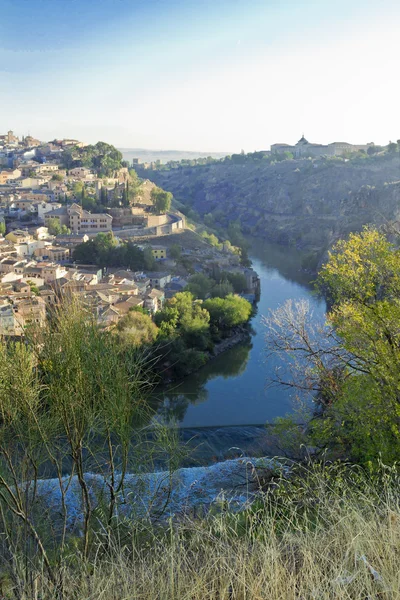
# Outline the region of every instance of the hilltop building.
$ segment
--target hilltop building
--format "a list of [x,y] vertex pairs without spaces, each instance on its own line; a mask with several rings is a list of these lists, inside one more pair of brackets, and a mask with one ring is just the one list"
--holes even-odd
[[79,205],[75,203],[68,207],[62,207],[44,214],[45,225],[47,226],[49,219],[58,219],[60,226],[64,225],[71,229],[72,233],[95,233],[112,231],[112,216],[106,213],[91,213],[83,208]]
[[271,145],[271,153],[280,154],[285,152],[289,152],[293,154],[295,158],[303,157],[332,156],[341,156],[350,152],[356,152],[360,150],[367,151],[369,146],[373,145],[372,143],[361,145],[356,145],[345,142],[334,142],[326,145],[313,143],[310,143],[303,135],[299,141],[294,146],[284,143]]

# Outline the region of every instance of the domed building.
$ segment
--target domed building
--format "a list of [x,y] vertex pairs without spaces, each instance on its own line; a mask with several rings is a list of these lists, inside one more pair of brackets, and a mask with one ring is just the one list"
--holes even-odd
[[314,143],[310,143],[303,135],[295,145],[281,144],[275,144],[271,145],[271,154],[282,154],[286,152],[293,154],[294,158],[326,156],[339,156],[351,152],[356,152],[360,150],[366,151],[371,144],[361,145],[355,145],[344,142],[334,142],[326,145]]

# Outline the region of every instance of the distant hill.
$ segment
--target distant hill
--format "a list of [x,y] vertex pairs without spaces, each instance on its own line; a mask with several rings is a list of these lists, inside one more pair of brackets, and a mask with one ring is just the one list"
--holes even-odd
[[205,158],[210,156],[218,159],[224,157],[231,153],[225,152],[199,152],[191,151],[169,150],[157,150],[138,148],[117,148],[123,155],[124,159],[131,163],[133,158],[139,158],[141,162],[154,162],[159,160],[164,164],[170,161],[178,161],[188,159]]
[[359,229],[365,224],[383,224],[388,220],[400,220],[400,157],[398,153],[348,161],[327,159],[314,159],[289,160],[273,163],[261,160],[247,160],[242,165],[229,160],[202,166],[185,167],[169,170],[146,170],[146,177],[173,193],[176,199],[201,216],[208,215],[207,220],[217,226],[227,227],[231,221],[239,221],[243,232],[271,241],[287,245],[293,245],[311,252],[321,253],[339,238]]

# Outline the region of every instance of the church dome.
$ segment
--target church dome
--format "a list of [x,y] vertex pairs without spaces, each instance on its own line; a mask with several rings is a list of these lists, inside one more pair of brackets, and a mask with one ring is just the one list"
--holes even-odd
[[304,133],[301,138],[297,143],[298,144],[307,144],[309,143],[304,136]]

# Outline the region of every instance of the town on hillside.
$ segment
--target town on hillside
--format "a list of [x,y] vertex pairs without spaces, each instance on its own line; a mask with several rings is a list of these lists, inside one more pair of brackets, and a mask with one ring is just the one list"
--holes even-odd
[[[191,276],[202,273],[208,275],[218,269],[227,273],[240,273],[246,283],[240,291],[243,297],[254,302],[259,291],[259,279],[254,270],[241,264],[239,255],[230,244],[212,245],[187,227],[184,215],[171,208],[171,195],[147,180],[141,181],[113,146],[100,142],[93,146],[73,139],[54,140],[44,143],[29,135],[19,139],[11,130],[0,139],[0,335],[19,337],[25,335],[27,326],[44,326],[49,308],[60,302],[65,294],[74,294],[91,308],[101,327],[110,328],[131,310],[144,309],[153,315],[162,308],[165,300],[186,289]],[[107,246],[108,260],[97,260],[93,253],[102,245]]]

